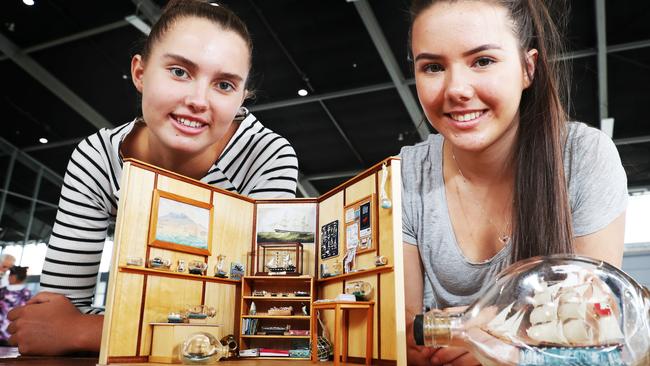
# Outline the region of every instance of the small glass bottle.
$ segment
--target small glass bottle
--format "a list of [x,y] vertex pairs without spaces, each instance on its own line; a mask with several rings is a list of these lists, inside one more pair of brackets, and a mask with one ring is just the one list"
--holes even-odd
[[417,315],[414,322],[414,336],[417,344],[432,347],[458,346],[469,349],[482,365],[516,365],[520,366],[551,365],[619,366],[650,365],[650,293],[622,271],[604,262],[573,255],[554,255],[528,259],[515,263],[499,274],[494,284],[483,292],[479,298],[464,311],[453,313],[435,309],[425,314]]

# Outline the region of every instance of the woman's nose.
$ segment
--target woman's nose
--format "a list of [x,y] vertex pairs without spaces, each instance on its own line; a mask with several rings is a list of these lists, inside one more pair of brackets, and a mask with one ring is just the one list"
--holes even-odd
[[185,104],[191,108],[195,112],[200,112],[205,111],[208,107],[208,101],[207,94],[209,88],[205,85],[203,83],[197,82],[187,95],[186,94],[185,100]]
[[471,81],[464,71],[460,70],[448,70],[447,76],[446,95],[451,101],[459,103],[466,102],[472,99],[475,95],[475,91]]

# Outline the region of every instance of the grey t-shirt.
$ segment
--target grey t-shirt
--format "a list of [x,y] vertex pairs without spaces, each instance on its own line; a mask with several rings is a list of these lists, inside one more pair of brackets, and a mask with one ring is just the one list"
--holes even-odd
[[[475,263],[465,257],[457,244],[449,216],[442,171],[442,156],[443,136],[431,134],[427,140],[416,145],[402,148],[400,155],[402,162],[403,237],[405,243],[417,245],[424,266],[424,307],[441,308],[470,304],[487,284],[503,269],[509,265],[512,248],[510,241],[498,254],[483,262]],[[625,210],[627,203],[627,179],[615,146],[609,137],[600,131],[581,123],[573,122],[568,125],[568,137],[564,152],[564,165],[567,176],[569,197],[575,237],[593,233],[605,227]]]

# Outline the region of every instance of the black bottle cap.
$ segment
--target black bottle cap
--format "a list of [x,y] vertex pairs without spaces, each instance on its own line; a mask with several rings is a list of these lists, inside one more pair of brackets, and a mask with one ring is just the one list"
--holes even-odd
[[423,314],[419,314],[415,316],[415,317],[413,325],[413,333],[416,344],[420,346],[424,345],[423,319],[424,315]]

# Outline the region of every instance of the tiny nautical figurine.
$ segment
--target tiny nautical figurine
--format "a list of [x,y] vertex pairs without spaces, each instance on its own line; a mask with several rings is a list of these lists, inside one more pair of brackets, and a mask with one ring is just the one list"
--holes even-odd
[[225,260],[226,256],[224,255],[219,255],[217,258],[217,263],[215,267],[215,272],[214,276],[216,277],[223,278],[228,278],[226,271],[224,269]]
[[257,314],[256,310],[256,306],[254,302],[251,302],[249,313],[249,315],[255,315]]
[[186,268],[186,264],[184,260],[183,259],[179,259],[177,264],[176,271],[179,272],[185,272]]
[[204,262],[196,260],[194,260],[190,262],[189,261],[188,270],[190,274],[201,275],[205,275],[207,268],[207,264]]

